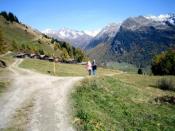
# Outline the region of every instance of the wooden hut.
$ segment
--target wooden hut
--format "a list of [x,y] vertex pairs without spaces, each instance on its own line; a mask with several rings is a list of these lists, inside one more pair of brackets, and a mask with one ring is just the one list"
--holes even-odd
[[25,54],[26,53],[19,53],[15,55],[17,59],[18,58],[24,58]]
[[30,54],[30,58],[39,59],[41,57],[37,54],[34,53]]
[[72,64],[76,64],[78,62],[74,59],[69,59],[65,61],[65,63]]
[[55,58],[54,60],[54,57],[50,56],[52,57],[50,57],[47,59],[51,62],[54,62]]
[[49,56],[47,55],[40,55],[40,59],[43,60],[48,60],[49,58]]

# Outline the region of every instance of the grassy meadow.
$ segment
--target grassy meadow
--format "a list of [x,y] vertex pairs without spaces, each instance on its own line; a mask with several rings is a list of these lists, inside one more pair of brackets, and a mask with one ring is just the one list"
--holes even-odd
[[[71,64],[56,63],[56,73],[55,75],[58,76],[87,76],[88,74],[87,69],[86,71],[86,67],[85,65]],[[28,59],[24,59],[24,60],[20,65],[20,67],[33,70],[33,71],[37,71],[41,73],[47,74],[54,75],[54,74],[53,69],[53,62],[43,61],[44,60]],[[118,71],[109,69],[99,68],[98,68],[97,72],[97,76],[99,76],[109,74],[113,74],[118,73]]]
[[113,62],[109,62],[108,64],[107,62],[107,67],[112,69],[116,69],[121,70],[126,72],[135,73],[137,72],[138,68],[135,66],[131,64],[126,63],[122,62],[124,63]]
[[[73,117],[72,121],[77,130],[97,131],[130,130],[137,130],[141,131],[144,130],[148,130],[157,131],[162,130],[175,131],[175,105],[168,103],[163,103],[155,101],[156,98],[164,96],[175,96],[175,92],[171,91],[167,91],[157,88],[157,81],[163,78],[167,78],[172,79],[175,84],[175,76],[159,76],[139,75],[132,73],[119,73],[119,71],[110,69],[98,68],[97,73],[97,77],[87,77],[79,83],[77,83],[76,87],[71,93],[70,99],[72,104],[73,113]],[[69,64],[56,63],[56,76],[88,76],[85,65]],[[24,61],[18,66],[28,69],[45,74],[53,75],[53,63],[47,61],[32,59],[24,59]],[[0,95],[9,84],[7,80],[2,79],[0,82]],[[1,57],[2,61],[3,59],[9,65],[15,60],[9,55]],[[0,68],[0,76],[6,76],[6,69]]]
[[[107,64],[107,68],[120,70],[125,72],[132,73],[137,73],[138,71],[138,67],[133,64],[131,64],[124,62],[119,63],[117,62],[108,62]],[[150,68],[152,67],[148,66],[145,66],[147,67],[142,68],[143,73],[147,74],[151,74],[151,69]]]
[[[105,76],[97,78],[87,78],[82,81],[72,93],[73,109],[74,114],[73,118],[73,122],[78,130],[86,130],[90,131],[95,130],[101,131],[126,130],[140,130],[138,131],[146,130],[150,130],[154,131],[165,130],[171,131],[175,130],[175,105],[167,103],[160,103],[155,101],[155,98],[163,96],[175,96],[175,92],[171,91],[164,91],[156,88],[157,79],[158,80],[162,77],[158,76],[143,76],[135,74],[120,74],[113,76]],[[175,77],[167,76],[172,79],[173,79],[175,83]]]

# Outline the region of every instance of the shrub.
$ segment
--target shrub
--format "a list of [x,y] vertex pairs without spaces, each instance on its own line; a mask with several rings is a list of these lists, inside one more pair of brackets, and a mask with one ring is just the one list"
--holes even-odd
[[143,74],[143,72],[141,68],[138,69],[138,74]]
[[167,51],[162,53],[154,57],[153,60],[151,67],[152,73],[155,75],[175,75],[175,50],[169,50]]
[[155,101],[161,103],[169,103],[175,105],[175,96],[162,96],[164,97],[159,97],[155,98]]
[[175,84],[174,84],[172,79],[164,78],[163,78],[157,81],[157,87],[163,90],[170,90],[175,91]]

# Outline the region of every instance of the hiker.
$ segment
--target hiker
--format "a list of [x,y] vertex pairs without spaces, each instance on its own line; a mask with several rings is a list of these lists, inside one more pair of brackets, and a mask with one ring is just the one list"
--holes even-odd
[[92,63],[92,70],[94,77],[96,74],[97,66],[95,60],[95,58]]
[[92,65],[90,61],[88,61],[86,67],[88,71],[90,77],[92,70]]

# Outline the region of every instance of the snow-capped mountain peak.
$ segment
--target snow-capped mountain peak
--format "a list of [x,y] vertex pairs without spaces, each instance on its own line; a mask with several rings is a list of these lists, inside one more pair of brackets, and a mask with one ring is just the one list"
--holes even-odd
[[85,30],[84,32],[90,36],[94,37],[99,33],[101,29],[96,29],[98,30]]
[[92,37],[92,36],[89,35],[83,31],[80,31],[67,28],[62,28],[58,30],[45,29],[47,30],[43,31],[44,34],[45,32],[45,34],[55,38],[59,40],[62,40],[70,43],[74,46],[76,47],[80,47],[82,48],[86,46],[89,42]]
[[120,23],[116,24],[118,23],[112,23],[110,24],[109,24],[106,26],[93,38],[92,39],[88,45],[87,45],[85,49],[87,49],[87,50],[95,47],[100,44],[104,44],[104,42],[106,43],[110,43],[110,42],[115,36],[119,29],[121,24]]
[[117,31],[118,31],[121,24],[119,23],[111,23],[109,24],[102,29],[97,35],[96,37],[102,37],[102,36],[107,34],[111,36],[115,35]]
[[146,16],[147,19],[150,19],[154,21],[162,22],[166,22],[167,21],[171,23],[171,24],[175,24],[175,14],[162,14],[158,16],[152,16],[154,15],[150,16]]
[[46,28],[43,32],[42,30],[42,33],[47,34],[53,34],[57,31],[49,28],[47,30]]
[[67,28],[62,28],[58,30],[47,29],[42,32],[43,33],[50,35],[49,34],[55,35],[62,39],[68,38],[71,39],[75,39],[80,36],[87,35],[89,34],[87,34],[83,31],[79,31]]
[[83,31],[79,31],[66,28],[61,28],[63,29],[59,29],[56,33],[59,37],[65,39],[63,38],[68,38],[75,39],[80,36],[86,35]]

